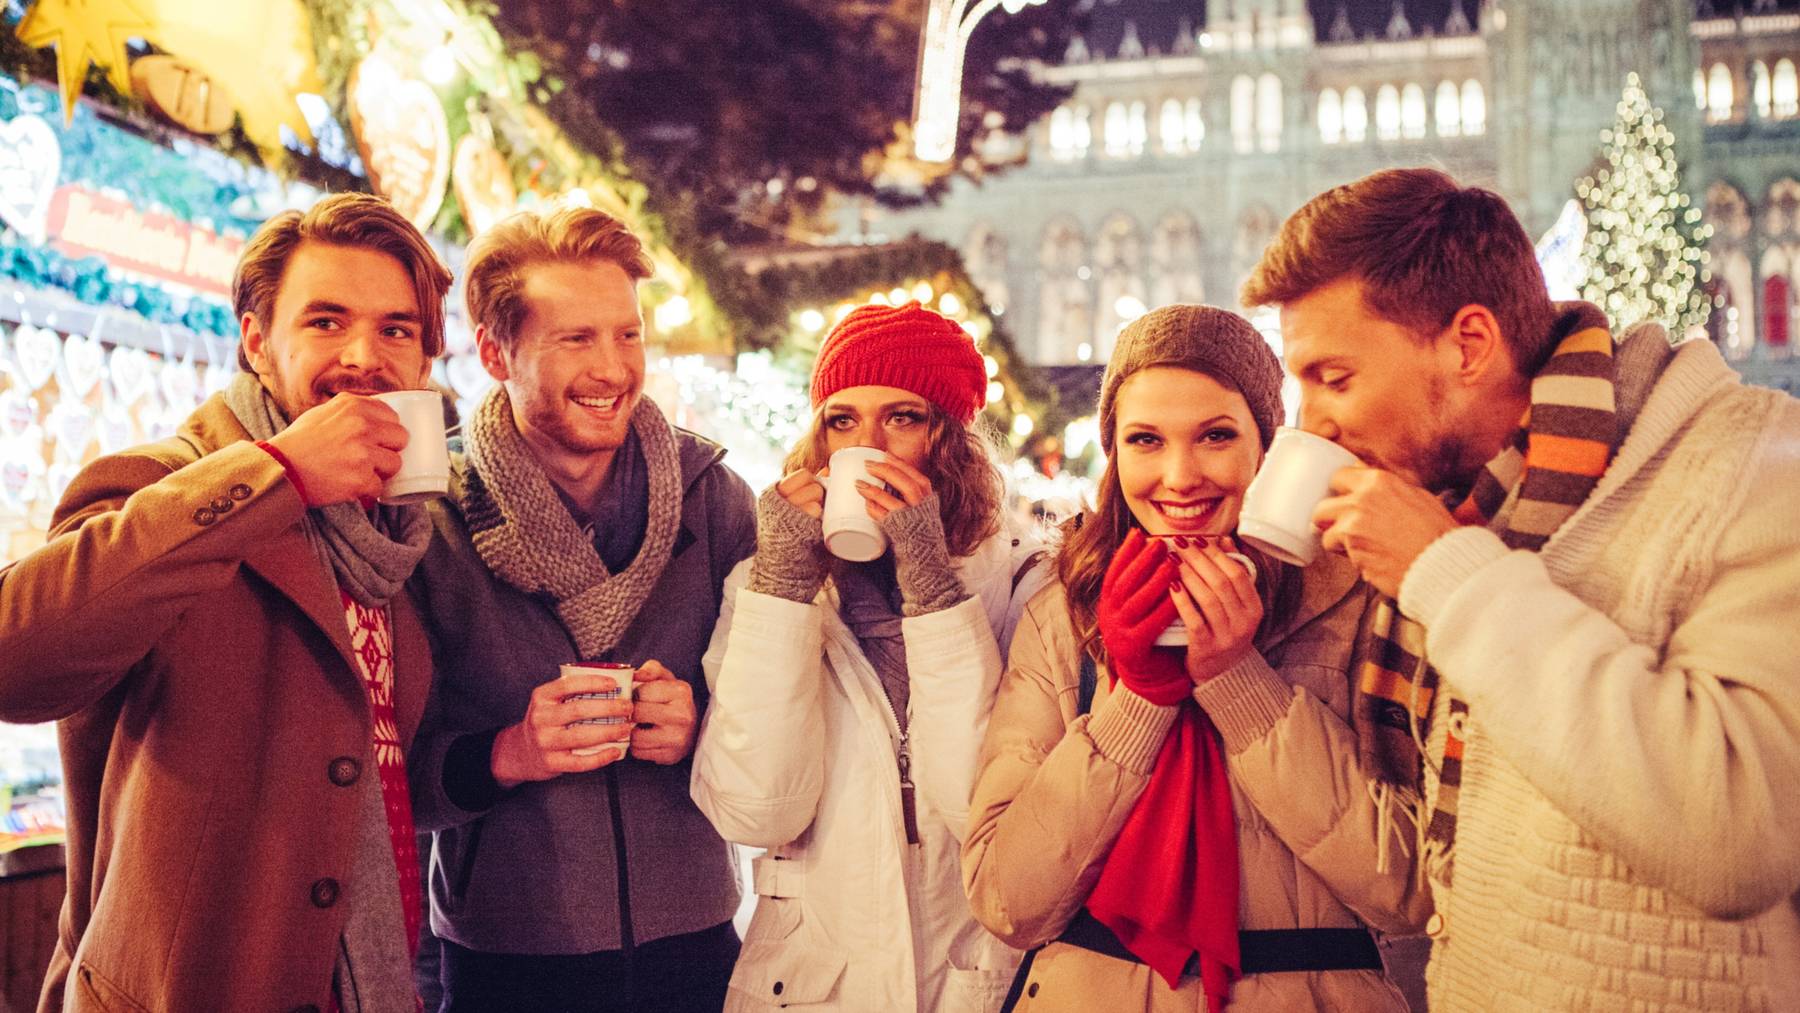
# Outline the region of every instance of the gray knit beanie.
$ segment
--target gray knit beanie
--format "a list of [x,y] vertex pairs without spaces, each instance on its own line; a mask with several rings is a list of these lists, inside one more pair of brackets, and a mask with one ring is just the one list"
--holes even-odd
[[1269,344],[1247,320],[1233,312],[1211,306],[1178,304],[1155,309],[1137,318],[1120,332],[1103,377],[1099,407],[1101,448],[1110,456],[1113,450],[1116,394],[1124,380],[1137,371],[1154,366],[1171,366],[1201,371],[1234,387],[1243,395],[1258,427],[1262,444],[1266,449],[1284,418],[1281,395],[1283,372]]

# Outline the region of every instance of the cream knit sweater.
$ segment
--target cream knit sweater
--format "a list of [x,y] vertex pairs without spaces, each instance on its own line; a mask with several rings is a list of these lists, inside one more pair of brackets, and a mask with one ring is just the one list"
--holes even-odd
[[[1680,345],[1641,407],[1613,464],[1588,500],[1538,554],[1508,551],[1488,529],[1460,529],[1437,540],[1412,566],[1401,589],[1400,608],[1428,627],[1428,654],[1454,692],[1470,704],[1452,883],[1433,875],[1438,915],[1427,989],[1433,1011],[1800,1011],[1800,400],[1741,385],[1709,343]],[[1448,700],[1440,693],[1429,756],[1441,756]],[[1660,356],[1622,346],[1621,375]]]

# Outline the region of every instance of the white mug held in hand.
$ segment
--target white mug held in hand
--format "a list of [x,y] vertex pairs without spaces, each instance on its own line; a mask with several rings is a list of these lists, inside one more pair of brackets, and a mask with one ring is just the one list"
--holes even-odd
[[879,449],[858,446],[840,449],[831,455],[828,464],[829,473],[824,480],[826,495],[822,516],[822,534],[827,550],[839,558],[855,562],[866,562],[877,558],[887,549],[887,538],[868,510],[868,500],[855,488],[858,479],[881,485],[866,469],[867,463],[886,461],[887,455]]
[[1261,468],[1246,491],[1238,520],[1237,537],[1282,560],[1302,567],[1311,563],[1321,549],[1319,534],[1312,520],[1315,509],[1329,494],[1331,478],[1340,469],[1361,464],[1355,454],[1328,440],[1296,428],[1282,427],[1277,430]]
[[[1155,646],[1164,647],[1186,647],[1188,643],[1188,628],[1179,616],[1163,631],[1154,642]],[[1234,552],[1224,553],[1245,569],[1254,584],[1258,576],[1258,571],[1253,561],[1246,555]]]
[[388,479],[379,498],[382,503],[393,505],[409,504],[444,495],[448,488],[450,464],[441,395],[431,390],[407,390],[382,393],[374,396],[394,410],[408,433],[408,440],[401,453],[400,469]]
[[[577,675],[600,674],[613,678],[618,688],[612,691],[593,693],[572,694],[564,700],[598,699],[630,701],[633,697],[635,668],[629,664],[617,663],[581,663],[560,665],[560,676],[565,678]],[[570,751],[576,756],[592,756],[607,750],[615,751],[620,759],[628,751],[630,743],[628,739]],[[618,725],[627,722],[625,717],[601,717],[574,721],[569,727],[580,725]]]

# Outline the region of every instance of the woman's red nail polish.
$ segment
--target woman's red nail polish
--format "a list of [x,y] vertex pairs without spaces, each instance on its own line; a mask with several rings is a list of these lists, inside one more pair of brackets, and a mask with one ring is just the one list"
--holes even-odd
[[1183,591],[1183,586],[1180,580],[1173,580],[1170,585],[1171,591]]

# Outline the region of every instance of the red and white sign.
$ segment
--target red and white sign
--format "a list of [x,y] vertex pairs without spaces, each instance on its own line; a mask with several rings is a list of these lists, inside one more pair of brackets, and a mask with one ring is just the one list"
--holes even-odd
[[120,270],[176,283],[201,292],[230,298],[232,273],[245,244],[168,215],[141,212],[127,202],[79,186],[67,185],[57,188],[51,199],[46,228],[51,245],[72,257],[99,256]]

